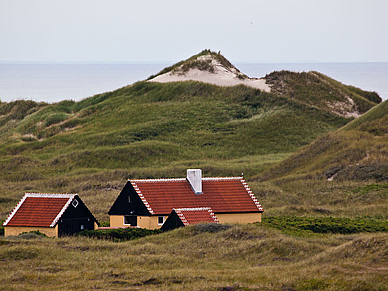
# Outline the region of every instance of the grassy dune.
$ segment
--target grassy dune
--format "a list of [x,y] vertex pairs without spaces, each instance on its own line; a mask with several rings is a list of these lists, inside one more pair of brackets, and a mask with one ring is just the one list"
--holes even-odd
[[78,193],[100,221],[108,221],[107,210],[128,178],[183,177],[187,168],[202,168],[205,176],[237,176],[243,173],[248,180],[287,157],[301,147],[308,144],[320,135],[337,129],[352,120],[280,94],[267,93],[243,86],[221,87],[198,82],[180,82],[164,84],[139,82],[133,85],[86,99],[79,102],[65,101],[54,104],[49,104],[21,101],[0,104],[1,121],[0,134],[0,166],[5,170],[0,172],[1,190],[0,219],[4,219],[25,191]]
[[297,235],[286,234],[263,225],[237,225],[225,230],[209,233],[207,227],[189,227],[132,241],[117,243],[84,238],[64,238],[60,239],[38,238],[28,239],[20,237],[0,239],[0,260],[8,267],[0,275],[3,290],[88,290],[92,289],[127,290],[293,290],[383,290],[387,289],[388,238],[386,234],[327,235],[306,233]]

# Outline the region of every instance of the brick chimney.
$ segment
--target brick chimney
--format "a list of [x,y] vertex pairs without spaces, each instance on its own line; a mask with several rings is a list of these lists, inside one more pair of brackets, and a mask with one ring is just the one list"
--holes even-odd
[[202,170],[200,169],[187,169],[187,179],[191,186],[195,194],[202,194]]

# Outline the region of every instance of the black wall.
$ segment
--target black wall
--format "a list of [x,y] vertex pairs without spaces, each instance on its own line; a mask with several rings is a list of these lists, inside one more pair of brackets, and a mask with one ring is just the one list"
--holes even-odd
[[173,210],[164,223],[161,228],[162,231],[166,231],[181,227],[184,227],[184,224],[174,210]]
[[[130,182],[128,181],[112,206],[108,213],[110,215],[151,215],[138,195]],[[130,197],[130,203],[128,198],[128,197]]]
[[[58,236],[72,235],[84,229],[90,230],[94,230],[94,222],[98,223],[98,222],[86,206],[78,196],[76,196],[67,208],[61,217],[58,222]],[[77,207],[73,207],[73,202],[75,199],[78,203]]]

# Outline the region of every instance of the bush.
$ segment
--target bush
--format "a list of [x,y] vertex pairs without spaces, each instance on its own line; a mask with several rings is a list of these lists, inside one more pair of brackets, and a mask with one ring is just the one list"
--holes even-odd
[[43,237],[47,237],[47,235],[43,233],[38,230],[34,230],[36,231],[24,232],[19,234],[19,236],[23,237],[24,238],[30,238]]
[[82,236],[92,238],[107,240],[118,241],[122,241],[131,240],[143,237],[150,235],[157,234],[161,233],[161,230],[157,229],[155,230],[151,230],[140,228],[133,228],[128,227],[128,228],[107,229],[89,230],[84,230],[75,234],[75,236]]
[[325,217],[321,218],[307,217],[267,217],[263,219],[262,224],[278,229],[288,231],[296,232],[307,231],[315,233],[329,233],[348,234],[366,232],[372,233],[375,232],[388,232],[388,226],[385,220],[381,220],[365,218],[349,219],[351,218]]
[[229,229],[233,227],[234,226],[226,224],[210,223],[201,223],[193,226],[192,230],[194,234],[203,233],[205,232],[214,233],[222,231]]
[[53,113],[46,117],[45,124],[47,127],[53,124],[56,124],[61,122],[65,120],[66,120],[67,116],[65,113]]

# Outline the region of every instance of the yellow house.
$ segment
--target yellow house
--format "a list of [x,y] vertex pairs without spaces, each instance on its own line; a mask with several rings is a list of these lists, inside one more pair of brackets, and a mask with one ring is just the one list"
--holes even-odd
[[77,194],[60,194],[38,193],[26,193],[11,213],[3,224],[5,233],[5,236],[17,235],[24,232],[39,231],[49,236],[55,237],[67,235],[71,235],[84,229],[93,230],[98,228],[98,222],[82,201]]
[[160,228],[173,209],[188,208],[211,208],[220,223],[245,223],[260,222],[263,209],[245,181],[242,177],[202,178],[202,171],[199,169],[187,169],[187,178],[163,179],[129,180],[115,201],[108,213],[110,217],[110,227],[116,227],[135,226],[143,228],[152,229]]

